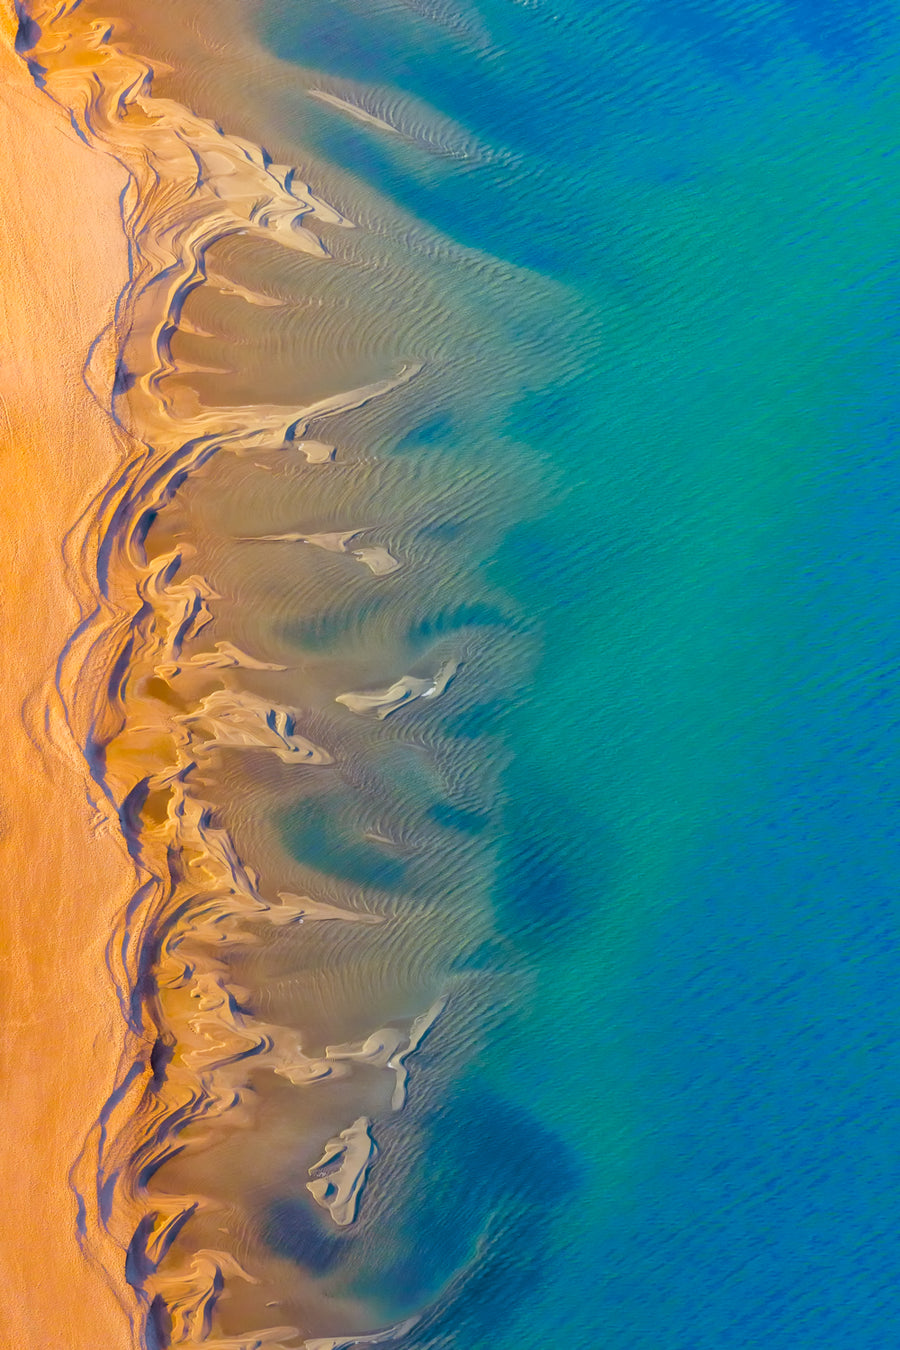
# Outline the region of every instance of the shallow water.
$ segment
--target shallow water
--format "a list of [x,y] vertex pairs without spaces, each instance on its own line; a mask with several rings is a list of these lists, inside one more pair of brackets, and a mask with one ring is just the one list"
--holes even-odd
[[[277,1324],[337,1346],[390,1325],[407,1347],[544,1347],[886,1347],[896,1336],[897,1027],[895,690],[898,473],[890,455],[895,414],[898,16],[892,5],[581,4],[267,0],[249,9],[130,2],[115,36],[158,68],[153,89],[263,147],[355,226],[321,225],[327,260],[248,232],[209,242],[203,283],[180,302],[166,391],[173,409],[291,406],[397,381],[279,441],[211,455],[177,482],[143,529],[147,560],[181,546],[180,576],[204,577],[212,622],[183,649],[196,657],[226,642],[266,667],[221,671],[226,722],[196,712],[203,686],[171,680],[144,693],[200,729],[190,784],[274,908],[212,944],[205,930],[178,939],[198,972],[213,967],[243,1026],[276,1041],[232,1081],[239,1106],[165,1126],[168,1143],[142,1181],[151,1197],[203,1197],[145,1283],[172,1309],[197,1251],[230,1252],[257,1285],[218,1262],[228,1294],[195,1316],[153,1305],[150,1336],[185,1344]],[[157,1016],[179,1063],[187,984],[160,993]],[[284,1036],[330,1071],[308,1082],[284,1048]],[[307,903],[306,921],[285,922],[276,897]],[[259,736],[287,708],[273,755]],[[125,360],[141,372],[141,342],[129,337]],[[317,750],[297,763],[293,734]],[[334,1201],[335,1176],[359,1183]]]

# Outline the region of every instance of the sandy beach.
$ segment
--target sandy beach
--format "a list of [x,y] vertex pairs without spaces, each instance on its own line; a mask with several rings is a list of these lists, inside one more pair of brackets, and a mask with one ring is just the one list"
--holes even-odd
[[122,1020],[104,961],[104,945],[130,888],[131,873],[119,841],[92,830],[92,814],[76,764],[33,745],[22,719],[23,703],[37,699],[77,618],[62,562],[62,539],[112,468],[116,453],[106,419],[82,384],[81,367],[90,344],[109,317],[127,269],[117,201],[125,176],[113,162],[80,143],[61,112],[35,88],[12,46],[15,27],[11,0],[0,2],[0,474],[4,506],[0,630],[4,772],[0,793],[0,867],[4,896],[0,913],[3,1148],[0,1163],[5,1220],[0,1241],[0,1342],[33,1350],[118,1350],[133,1343],[127,1317],[103,1273],[90,1266],[76,1243],[76,1205],[66,1175],[111,1087],[123,1037]]

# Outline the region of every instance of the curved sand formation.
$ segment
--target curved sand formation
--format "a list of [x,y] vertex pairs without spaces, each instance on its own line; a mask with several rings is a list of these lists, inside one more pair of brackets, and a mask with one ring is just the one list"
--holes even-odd
[[382,546],[365,546],[353,548],[349,547],[364,531],[360,529],[346,531],[322,532],[309,534],[291,533],[254,536],[260,542],[284,542],[305,543],[331,552],[348,554],[369,568],[373,574],[379,576],[388,575],[398,570],[403,564]]
[[[41,89],[68,114],[79,136],[127,177],[121,213],[131,266],[111,320],[94,341],[84,379],[106,415],[119,453],[112,474],[67,538],[65,555],[82,616],[60,659],[46,726],[59,747],[83,749],[98,814],[124,837],[136,874],[135,888],[106,950],[128,1034],[115,1087],[73,1171],[82,1239],[109,1271],[125,1265],[132,1332],[138,1343],[217,1347],[296,1346],[302,1333],[295,1325],[250,1329],[238,1339],[217,1332],[217,1302],[228,1282],[254,1280],[228,1251],[203,1249],[172,1265],[177,1235],[205,1203],[203,1196],[152,1197],[146,1182],[167,1159],[202,1144],[215,1121],[237,1127],[251,1118],[250,1074],[264,1068],[300,1085],[339,1075],[355,1060],[395,1074],[392,1110],[405,1101],[406,1063],[441,1009],[414,1018],[407,1034],[388,1027],[362,1042],[307,1055],[295,1033],[250,1015],[218,954],[244,939],[248,923],[379,922],[377,917],[283,894],[279,905],[261,895],[258,875],[243,859],[202,792],[202,764],[214,749],[272,754],[286,764],[329,766],[334,756],[297,728],[297,712],[231,686],[230,671],[282,669],[220,641],[209,651],[184,651],[210,622],[217,593],[202,576],[186,574],[183,545],[151,557],[146,544],[152,521],[190,474],[224,451],[240,454],[278,447],[324,465],[335,447],[305,436],[315,422],[384,397],[417,374],[419,366],[301,406],[205,407],[183,384],[171,344],[186,297],[205,280],[205,252],[228,235],[255,233],[326,263],[330,253],[320,233],[351,223],[258,148],[152,92],[152,70],[138,58],[115,47],[106,24],[85,20],[76,1],[60,7],[34,2],[20,24],[17,44]],[[309,1188],[341,1227],[353,1222],[376,1145],[361,1117],[340,1133]],[[432,682],[404,681],[404,697],[431,697],[445,687],[455,670],[445,667]],[[305,1342],[319,1348],[390,1339],[397,1329]],[[386,549],[355,550],[376,575],[394,564]],[[369,696],[384,717],[385,696]]]
[[444,692],[458,671],[460,663],[454,659],[443,663],[432,679],[405,675],[385,689],[371,692],[350,692],[337,696],[335,701],[345,706],[351,711],[358,714],[371,714],[382,720],[400,708],[418,699],[432,699]]

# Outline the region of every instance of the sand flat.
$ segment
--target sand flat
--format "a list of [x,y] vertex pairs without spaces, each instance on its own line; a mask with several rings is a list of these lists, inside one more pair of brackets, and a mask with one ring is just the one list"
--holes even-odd
[[62,538],[110,471],[117,455],[107,423],[81,382],[81,366],[90,343],[107,320],[127,270],[117,199],[125,180],[119,166],[79,142],[60,111],[34,87],[12,49],[12,0],[0,0],[0,567],[0,707],[4,771],[0,784],[0,961],[0,1108],[3,1124],[0,1176],[4,1220],[0,1237],[0,1343],[22,1350],[119,1350],[133,1344],[128,1318],[102,1273],[88,1264],[76,1244],[76,1205],[66,1174],[111,1087],[124,1029],[103,957],[105,943],[132,883],[120,844],[110,835],[96,837],[77,766],[40,754],[27,736],[20,709],[47,677],[75,621],[75,607],[64,582]]

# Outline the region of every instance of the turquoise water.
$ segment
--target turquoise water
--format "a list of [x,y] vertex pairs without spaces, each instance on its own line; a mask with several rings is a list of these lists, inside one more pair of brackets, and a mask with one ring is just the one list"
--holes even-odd
[[[368,1281],[390,1317],[436,1297],[474,1254],[475,1272],[441,1300],[411,1341],[478,1350],[564,1345],[677,1350],[754,1346],[871,1350],[897,1343],[898,1044],[896,584],[900,482],[896,462],[900,15],[893,4],[521,4],[491,0],[457,12],[317,0],[267,8],[263,37],[281,59],[418,97],[499,153],[495,162],[430,161],[325,107],[304,129],[315,151],[444,237],[546,280],[555,367],[547,379],[534,313],[504,329],[509,346],[528,353],[514,397],[477,386],[478,416],[447,409],[391,449],[399,457],[443,457],[460,476],[488,455],[499,468],[487,507],[496,535],[473,569],[472,584],[506,596],[507,622],[527,632],[533,665],[501,696],[444,719],[449,736],[498,736],[506,754],[496,805],[495,937],[460,962],[517,977],[475,1054],[423,1116],[422,1150],[393,1219],[411,1240],[404,1260],[377,1259]],[[511,511],[501,498],[520,461],[539,484]],[[504,297],[515,316],[515,275]]]
[[[412,932],[396,985],[450,994],[447,1010],[411,1066],[410,1104],[400,1123],[385,1118],[355,1237],[330,1232],[300,1193],[268,1194],[255,1219],[268,1247],[378,1309],[379,1326],[420,1312],[404,1344],[475,1350],[531,1350],[551,1346],[694,1350],[733,1347],[876,1350],[897,1343],[898,1026],[896,589],[900,480],[894,457],[897,351],[900,15],[894,5],[670,3],[376,3],[372,0],[279,0],[261,8],[259,37],[282,62],[389,123],[386,128],[309,97],[290,130],[352,208],[366,201],[359,328],[376,372],[421,359],[426,374],[382,421],[344,418],[344,445],[368,465],[359,488],[309,475],[304,502],[316,529],[341,529],[347,500],[390,523],[417,570],[354,589],[337,574],[306,616],[279,600],[278,641],[303,655],[309,677],[361,661],[346,690],[388,684],[404,669],[422,677],[450,652],[462,665],[421,724],[403,712],[359,745],[342,781],[273,812],[271,828],[307,875],[389,898]],[[349,990],[368,988],[346,947],[330,959]],[[358,330],[323,325],[322,342],[349,350]]]

